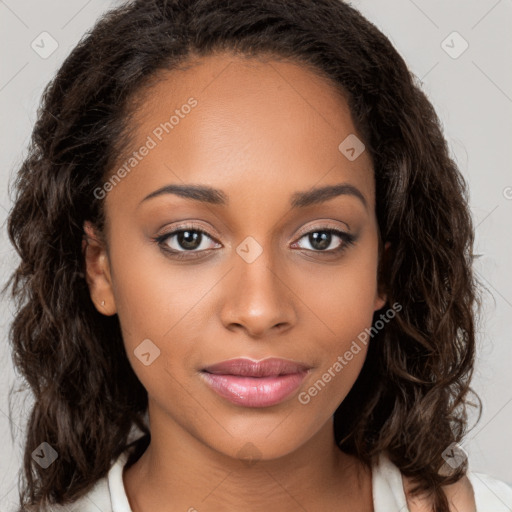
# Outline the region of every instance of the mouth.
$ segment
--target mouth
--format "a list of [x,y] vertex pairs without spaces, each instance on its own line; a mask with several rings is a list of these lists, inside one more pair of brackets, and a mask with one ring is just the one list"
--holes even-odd
[[247,407],[268,407],[282,402],[297,390],[311,369],[308,365],[285,359],[275,358],[270,358],[259,361],[245,358],[238,358],[221,362],[205,368],[201,370],[200,374],[206,384],[215,392],[222,397],[235,404]]

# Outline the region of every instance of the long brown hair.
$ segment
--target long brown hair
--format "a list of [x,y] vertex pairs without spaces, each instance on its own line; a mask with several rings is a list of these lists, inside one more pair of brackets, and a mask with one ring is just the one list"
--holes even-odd
[[[24,443],[23,485],[20,490],[20,510],[42,510],[47,503],[63,504],[78,499],[108,472],[114,459],[126,448],[133,424],[149,435],[144,419],[148,396],[126,358],[118,317],[100,315],[93,305],[84,276],[82,245],[84,219],[92,221],[100,231],[104,226],[103,200],[93,193],[112,171],[112,166],[130,140],[128,120],[143,89],[162,70],[178,69],[191,55],[206,56],[221,50],[248,56],[271,56],[307,65],[326,78],[347,98],[354,123],[374,163],[377,217],[382,240],[391,242],[392,253],[379,267],[380,282],[390,304],[399,303],[403,308],[372,340],[360,377],[335,414],[335,436],[340,448],[368,464],[384,449],[402,472],[416,481],[416,491],[433,495],[434,512],[448,512],[448,502],[440,486],[459,480],[467,470],[466,463],[447,473],[441,452],[466,435],[475,349],[475,325],[478,284],[472,269],[473,226],[469,210],[466,183],[449,153],[436,113],[412,74],[389,40],[354,8],[339,0],[134,0],[105,14],[77,45],[44,91],[28,154],[16,174],[14,206],[8,218],[8,234],[21,259],[2,292],[9,288],[17,309],[9,333],[14,363],[35,396]],[[43,470],[30,455],[44,441],[58,453],[58,462]]]

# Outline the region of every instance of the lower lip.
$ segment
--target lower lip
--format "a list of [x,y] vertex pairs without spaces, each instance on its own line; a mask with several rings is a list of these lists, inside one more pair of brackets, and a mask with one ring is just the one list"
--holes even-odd
[[278,376],[262,377],[248,377],[200,372],[204,379],[213,391],[235,404],[247,407],[266,407],[278,404],[290,396],[298,389],[308,372],[303,372]]

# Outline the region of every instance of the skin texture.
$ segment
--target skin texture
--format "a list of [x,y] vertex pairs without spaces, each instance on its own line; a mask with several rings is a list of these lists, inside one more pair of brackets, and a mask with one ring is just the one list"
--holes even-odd
[[[385,306],[386,297],[378,293],[378,231],[372,163],[367,151],[351,162],[337,148],[349,134],[356,134],[345,99],[328,82],[303,66],[272,60],[248,60],[226,54],[198,59],[190,69],[163,73],[160,81],[146,93],[134,127],[134,151],[144,144],[155,128],[193,96],[198,104],[106,195],[107,247],[99,242],[88,222],[84,227],[90,237],[86,249],[87,276],[92,299],[100,313],[119,316],[127,354],[136,374],[148,392],[151,444],[141,458],[123,474],[125,486],[133,512],[203,510],[293,511],[308,510],[372,511],[371,474],[354,458],[341,452],[334,443],[332,415],[356,380],[366,356],[366,346],[305,406],[298,401],[297,393],[276,406],[252,409],[233,404],[215,394],[202,380],[199,370],[211,364],[241,356],[259,359],[275,356],[305,363],[313,367],[298,392],[307,390],[348,350],[358,334],[371,326],[373,312]],[[343,195],[300,209],[290,208],[291,195],[314,187],[348,183],[359,189],[368,205],[351,195]],[[166,193],[140,203],[148,194],[168,184],[208,185],[224,191],[228,205],[208,204]],[[160,244],[190,256],[180,261],[165,253],[151,238],[183,227],[183,222],[208,233],[195,251],[185,251],[175,235]],[[324,254],[309,243],[307,233],[333,228],[355,235],[357,239],[338,254]],[[161,355],[146,367],[133,352],[147,338],[159,348]],[[263,251],[249,264],[235,250],[250,235]],[[332,234],[331,250],[346,243]]]

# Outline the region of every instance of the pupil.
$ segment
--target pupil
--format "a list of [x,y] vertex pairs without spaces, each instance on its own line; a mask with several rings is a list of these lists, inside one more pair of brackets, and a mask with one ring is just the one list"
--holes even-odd
[[177,234],[178,242],[183,249],[191,250],[196,248],[200,245],[202,234],[196,231],[182,231]]
[[331,238],[332,234],[324,231],[325,232],[314,232],[309,235],[309,239],[311,244],[315,249],[319,250],[328,248],[331,242]]

